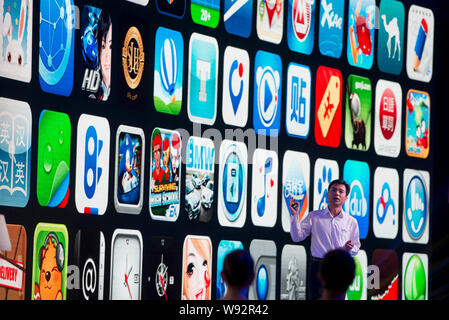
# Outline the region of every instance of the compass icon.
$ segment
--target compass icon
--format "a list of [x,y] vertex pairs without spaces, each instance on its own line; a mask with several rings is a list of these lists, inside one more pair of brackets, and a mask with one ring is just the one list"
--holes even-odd
[[156,273],[155,283],[156,285],[156,290],[159,296],[161,297],[165,296],[165,299],[168,300],[166,290],[168,282],[168,271],[167,273],[168,267],[164,264],[163,259],[163,254],[161,254],[161,261],[157,268]]

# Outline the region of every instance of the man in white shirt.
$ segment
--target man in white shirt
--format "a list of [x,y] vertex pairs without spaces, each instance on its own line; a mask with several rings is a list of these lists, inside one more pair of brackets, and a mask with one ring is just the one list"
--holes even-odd
[[314,300],[320,298],[322,286],[318,278],[318,274],[320,262],[327,252],[334,249],[341,248],[347,251],[353,256],[357,254],[360,248],[359,231],[358,224],[355,218],[343,211],[343,205],[347,198],[350,192],[350,187],[343,179],[338,179],[331,182],[329,185],[327,197],[328,201],[328,208],[321,210],[312,211],[301,221],[299,221],[299,204],[292,198],[290,198],[291,225],[290,232],[293,242],[300,242],[312,234],[310,251],[312,256],[311,263],[309,269],[309,299]]

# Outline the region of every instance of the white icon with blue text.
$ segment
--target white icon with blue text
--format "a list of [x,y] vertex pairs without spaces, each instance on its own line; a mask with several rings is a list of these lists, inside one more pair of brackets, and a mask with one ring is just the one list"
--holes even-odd
[[398,201],[399,197],[399,176],[397,170],[390,168],[378,167],[374,174],[373,208],[373,230],[376,237],[381,238],[392,239],[396,238],[398,232],[399,218],[398,210],[399,211]]
[[286,123],[287,133],[292,136],[303,138],[307,138],[309,133],[310,123],[310,110],[311,88],[311,73],[309,67],[293,63],[290,63],[288,68],[287,81],[287,86]]
[[328,192],[328,188],[331,181],[338,179],[339,175],[339,168],[338,163],[334,160],[329,160],[320,158],[316,160],[314,170],[314,191],[313,210],[322,210],[328,207],[328,200],[327,196]]
[[410,242],[427,244],[429,236],[428,227],[428,194],[429,176],[428,172],[406,169],[404,172],[404,195],[403,236],[404,242]]

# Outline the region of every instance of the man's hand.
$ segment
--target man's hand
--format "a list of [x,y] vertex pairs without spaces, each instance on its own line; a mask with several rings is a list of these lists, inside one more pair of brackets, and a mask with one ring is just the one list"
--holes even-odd
[[292,197],[290,197],[289,205],[290,213],[293,216],[298,216],[299,214],[299,205],[297,201]]
[[344,246],[344,249],[348,251],[351,251],[354,246],[353,242],[350,240],[346,242]]

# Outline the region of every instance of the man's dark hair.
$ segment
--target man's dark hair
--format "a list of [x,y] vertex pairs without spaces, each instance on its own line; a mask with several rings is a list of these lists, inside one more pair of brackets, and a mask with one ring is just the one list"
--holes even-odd
[[332,185],[336,184],[340,185],[344,185],[346,190],[346,196],[348,196],[350,192],[350,186],[345,180],[341,179],[336,179],[332,181],[331,181],[328,187],[328,190],[330,190],[332,186]]
[[248,252],[244,250],[238,249],[227,254],[224,260],[223,265],[223,274],[229,286],[243,287],[250,284],[250,282],[254,276],[254,263],[252,258]]
[[353,257],[346,251],[342,249],[335,249],[327,252],[320,265],[320,272],[324,282],[323,287],[329,290],[338,291],[346,291],[353,281],[355,274],[355,263]]

